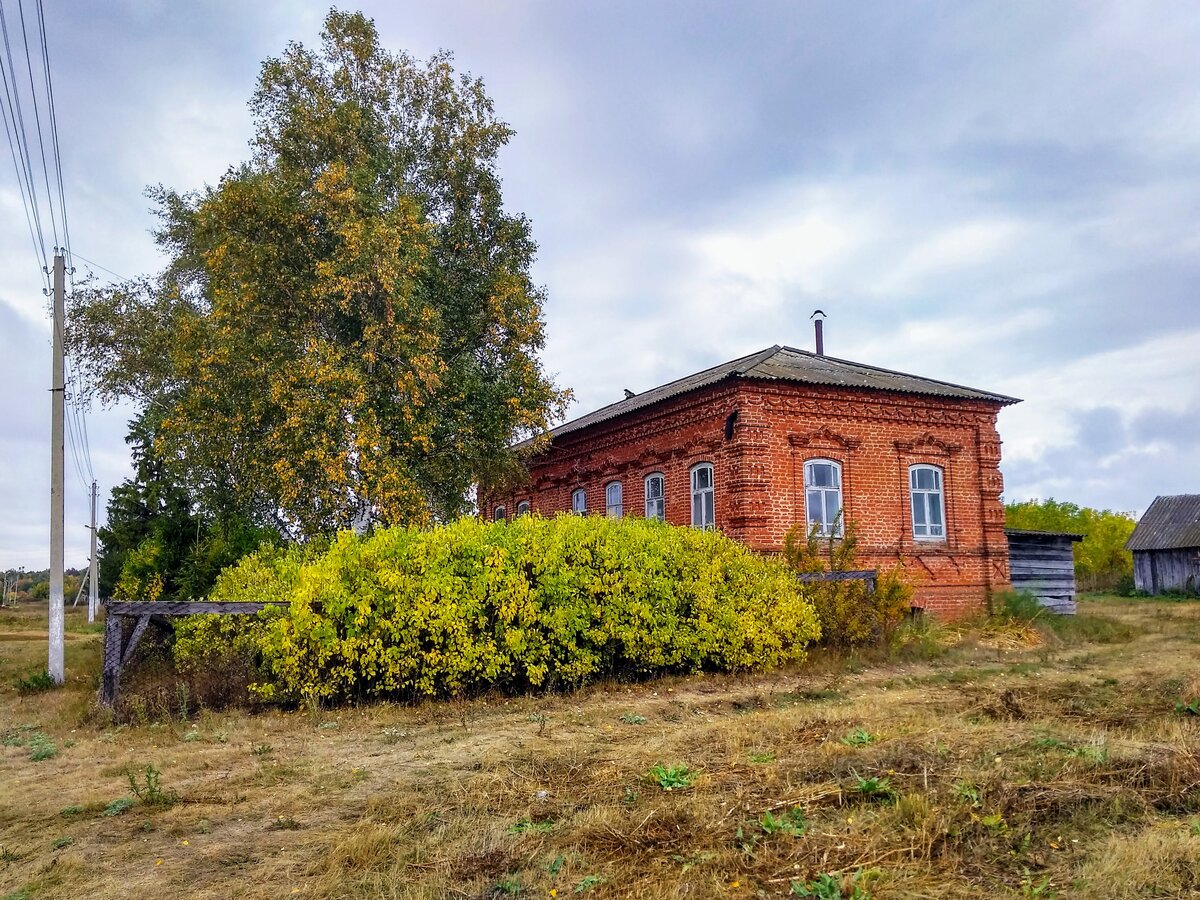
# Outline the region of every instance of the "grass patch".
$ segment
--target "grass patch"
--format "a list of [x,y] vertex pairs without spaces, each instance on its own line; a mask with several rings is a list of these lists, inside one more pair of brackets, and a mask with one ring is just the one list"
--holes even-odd
[[[1101,614],[1128,629],[1128,641],[1061,640],[1038,626],[958,623],[946,628],[946,653],[926,658],[859,653],[860,674],[846,673],[845,655],[823,649],[807,664],[766,674],[674,676],[669,682],[615,683],[530,699],[496,694],[470,701],[242,709],[122,725],[88,715],[100,656],[89,635],[67,643],[67,685],[29,701],[10,685],[40,664],[43,642],[8,642],[26,655],[0,659],[0,784],[19,785],[20,802],[2,806],[0,841],[14,858],[1,864],[6,891],[112,900],[128,896],[131,873],[152,873],[165,897],[196,891],[255,900],[272,896],[434,898],[585,897],[949,897],[971,900],[1000,897],[1186,897],[1200,892],[1200,718],[1185,708],[1200,697],[1194,654],[1200,631],[1200,602],[1080,601],[1081,615]],[[33,762],[28,748],[37,733],[54,736],[60,760]],[[554,726],[537,737],[532,711]]]

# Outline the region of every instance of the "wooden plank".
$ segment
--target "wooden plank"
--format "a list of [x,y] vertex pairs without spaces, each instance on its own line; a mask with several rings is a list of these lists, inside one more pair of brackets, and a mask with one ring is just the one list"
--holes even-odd
[[115,615],[107,615],[105,621],[102,674],[100,692],[100,704],[111,707],[115,703],[120,679],[123,623],[123,617]]
[[285,607],[289,605],[287,601],[234,602],[186,601],[109,601],[105,605],[108,614],[122,616],[141,616],[145,615],[176,616],[203,614],[252,614],[271,606]]

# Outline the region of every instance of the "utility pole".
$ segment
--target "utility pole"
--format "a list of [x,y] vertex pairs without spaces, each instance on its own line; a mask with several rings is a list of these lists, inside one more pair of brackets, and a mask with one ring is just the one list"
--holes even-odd
[[94,622],[98,609],[98,588],[97,575],[98,571],[97,554],[97,483],[93,481],[91,487],[91,517],[90,540],[89,592],[88,615],[88,623]]
[[53,265],[53,330],[52,395],[50,550],[48,648],[48,660],[47,671],[54,683],[61,684],[65,680],[64,657],[65,607],[64,600],[64,430],[65,386],[64,363],[65,293],[65,261],[60,248],[56,248]]

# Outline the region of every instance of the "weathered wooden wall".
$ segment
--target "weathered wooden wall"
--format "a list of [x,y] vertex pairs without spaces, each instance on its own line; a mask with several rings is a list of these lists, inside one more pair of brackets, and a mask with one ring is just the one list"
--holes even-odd
[[1135,589],[1155,596],[1172,590],[1193,593],[1200,592],[1200,548],[1133,551]]
[[1016,590],[1032,592],[1044,606],[1057,613],[1072,615],[1076,612],[1076,587],[1074,567],[1073,545],[1080,538],[1076,535],[1009,531],[1005,532],[1008,538],[1012,588]]

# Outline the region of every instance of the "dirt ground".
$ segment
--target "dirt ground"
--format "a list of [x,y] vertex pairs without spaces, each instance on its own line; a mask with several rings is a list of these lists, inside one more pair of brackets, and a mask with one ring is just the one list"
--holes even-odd
[[817,651],[805,665],[764,675],[671,678],[637,685],[602,685],[569,695],[333,709],[202,712],[118,725],[94,710],[102,630],[70,612],[65,688],[21,693],[16,683],[45,665],[45,607],[0,612],[0,898],[226,898],[771,897],[1188,897],[1200,894],[1200,603],[1096,599],[1082,603],[1078,623],[1060,632],[978,627],[915,632],[897,656],[870,659]]

